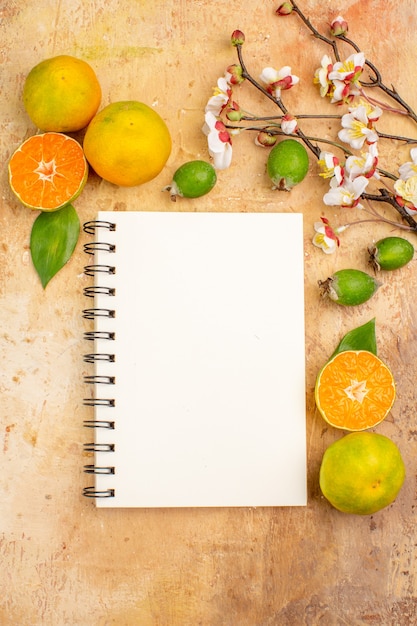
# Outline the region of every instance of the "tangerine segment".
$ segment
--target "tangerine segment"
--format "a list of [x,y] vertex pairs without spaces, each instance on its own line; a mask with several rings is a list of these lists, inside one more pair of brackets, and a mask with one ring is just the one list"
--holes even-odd
[[49,132],[30,137],[15,151],[9,162],[9,181],[12,191],[25,206],[42,211],[54,211],[73,201],[82,191],[88,176],[88,165],[81,146],[77,141],[61,133]]
[[395,385],[392,373],[386,365],[373,353],[363,350],[348,350],[338,354],[325,365],[317,379],[315,391],[315,398],[317,407],[325,420],[334,427],[351,431],[358,431],[373,427],[379,423],[387,416],[395,400]]

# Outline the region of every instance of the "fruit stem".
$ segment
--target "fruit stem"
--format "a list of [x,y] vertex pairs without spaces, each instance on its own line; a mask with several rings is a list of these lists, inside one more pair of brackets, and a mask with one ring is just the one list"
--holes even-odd
[[177,197],[178,193],[175,183],[168,185],[163,188],[162,187],[162,192],[170,192],[170,197],[171,201],[176,202]]

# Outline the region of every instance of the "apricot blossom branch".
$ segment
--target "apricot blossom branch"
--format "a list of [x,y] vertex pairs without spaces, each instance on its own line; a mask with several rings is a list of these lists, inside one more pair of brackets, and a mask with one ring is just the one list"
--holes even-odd
[[[243,42],[239,32],[239,34],[236,38],[232,36],[232,41],[236,47],[241,70],[241,77],[249,82],[257,89],[278,106],[284,115],[288,115],[288,111],[280,96],[281,89],[289,89],[295,82],[290,68],[285,68],[285,73],[287,69],[290,71],[276,81],[274,79],[274,90],[269,89],[264,87],[254,79],[247,69],[243,58],[242,49]],[[298,129],[298,135],[315,156],[318,158],[320,154],[320,150],[318,146],[314,145],[307,136],[303,133],[301,129]],[[277,96],[277,88],[279,91]]]
[[[257,80],[248,69],[243,55],[244,35],[239,29],[233,32],[231,42],[237,51],[238,63],[230,65],[223,76],[218,79],[216,88],[206,105],[204,131],[208,139],[209,152],[217,169],[224,169],[230,166],[232,159],[232,139],[244,131],[256,132],[255,144],[267,148],[274,146],[280,136],[285,135],[299,139],[316,158],[320,177],[329,180],[329,189],[323,196],[324,205],[363,209],[362,201],[387,203],[401,216],[402,223],[392,222],[372,209],[373,221],[383,221],[417,233],[417,147],[410,150],[411,160],[401,165],[396,174],[381,167],[378,144],[380,138],[399,141],[408,144],[417,143],[415,138],[379,132],[377,125],[383,112],[407,116],[416,123],[417,117],[412,108],[403,100],[394,87],[386,86],[377,67],[367,59],[355,42],[346,36],[348,25],[340,15],[330,23],[330,37],[320,33],[303,13],[295,1],[291,0],[281,4],[276,13],[280,16],[296,13],[314,37],[330,45],[335,60],[326,54],[321,58],[321,66],[313,72],[313,81],[319,88],[320,96],[328,98],[332,104],[348,107],[343,114],[291,114],[283,100],[283,93],[298,84],[300,80],[292,71],[290,66],[285,65],[278,70],[273,67],[264,67]],[[246,81],[279,109],[280,115],[258,116],[243,109],[236,100],[236,88]],[[336,141],[303,131],[300,122],[308,119],[338,120],[341,126]],[[395,107],[380,101],[367,91],[377,87],[395,102]],[[393,188],[382,187],[375,190],[368,189],[369,183],[383,179],[394,181]],[[339,47],[341,42],[352,48],[354,52],[343,61]],[[330,146],[344,155],[338,156],[324,146]],[[366,68],[371,75],[367,81],[362,80]]]
[[[322,40],[332,48],[336,61],[340,61],[340,54],[338,48],[337,41],[342,41],[352,47],[356,53],[360,53],[360,48],[354,41],[346,36],[348,29],[347,22],[340,16],[334,20],[331,25],[331,33],[335,39],[331,39],[319,33],[312,23],[303,13],[294,0],[288,2],[284,2],[277,10],[277,15],[288,15],[294,11],[298,16],[315,38]],[[399,94],[394,86],[388,87],[383,81],[381,73],[377,67],[369,59],[365,59],[365,66],[373,72],[368,81],[362,81],[362,87],[374,88],[378,88],[401,106],[403,110],[389,106],[384,103],[372,98],[370,101],[391,111],[409,116],[415,122],[417,122],[417,115],[411,107]],[[365,92],[361,92],[364,97],[369,97]]]

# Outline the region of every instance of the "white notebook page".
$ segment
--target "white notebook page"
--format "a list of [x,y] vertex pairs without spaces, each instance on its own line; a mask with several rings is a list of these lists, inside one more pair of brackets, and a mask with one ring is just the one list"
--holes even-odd
[[95,240],[115,243],[115,252],[97,251],[93,263],[115,265],[115,275],[96,275],[96,284],[115,287],[115,296],[96,295],[95,307],[115,309],[115,318],[97,318],[96,329],[115,331],[115,341],[95,341],[96,353],[115,352],[115,363],[97,362],[96,374],[115,376],[115,385],[95,385],[95,396],[114,398],[114,407],[95,407],[95,419],[114,420],[115,430],[95,429],[96,443],[114,443],[114,452],[96,452],[95,465],[115,467],[114,475],[95,475],[96,490],[114,489],[114,497],[95,500],[98,507],[171,507],[292,506],[306,504],[306,462],[303,234],[301,214],[265,213],[113,212],[101,212],[97,219],[116,223],[115,233],[98,228]]

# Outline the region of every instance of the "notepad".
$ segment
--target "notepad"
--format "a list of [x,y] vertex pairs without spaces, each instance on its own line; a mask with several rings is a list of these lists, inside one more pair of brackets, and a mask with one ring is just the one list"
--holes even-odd
[[83,226],[92,241],[84,246],[90,256],[84,272],[92,279],[84,294],[89,297],[84,315],[92,326],[85,333],[86,354],[85,403],[91,407],[91,419],[86,419],[86,485],[83,494],[94,498],[98,507],[214,507],[301,506],[306,505],[306,446],[303,231],[302,214],[268,213],[105,211]]

